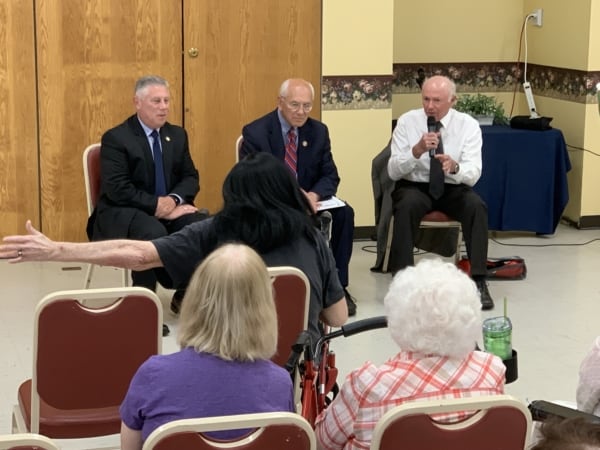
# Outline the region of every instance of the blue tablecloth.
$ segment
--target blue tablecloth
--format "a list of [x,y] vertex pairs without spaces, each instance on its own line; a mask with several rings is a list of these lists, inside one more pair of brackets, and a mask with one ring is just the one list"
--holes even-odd
[[489,229],[501,231],[531,231],[540,234],[551,234],[555,231],[568,200],[567,172],[572,168],[570,162],[562,132],[556,129],[537,131],[514,129],[504,126],[482,126],[483,144],[482,152],[483,164],[482,176],[474,188],[486,202],[488,207]]

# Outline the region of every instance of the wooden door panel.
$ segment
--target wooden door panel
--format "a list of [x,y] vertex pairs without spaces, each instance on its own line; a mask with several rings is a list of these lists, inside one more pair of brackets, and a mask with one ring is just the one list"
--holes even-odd
[[35,87],[34,15],[32,2],[8,0],[0,0],[0,218],[0,236],[24,232],[24,222],[30,218],[35,226],[39,226],[39,197],[36,100]]
[[104,131],[122,122],[134,112],[132,100],[135,80],[141,75],[155,73],[169,80],[174,101],[170,121],[177,124],[182,122],[181,2],[155,0],[37,0],[36,5],[39,107],[40,117],[40,162],[42,230],[53,239],[66,240],[86,240],[85,227],[87,216],[82,168],[82,151],[88,144],[99,141]]
[[[320,106],[318,91],[320,84],[321,62],[321,0],[202,0],[184,0],[184,44],[185,126],[189,133],[192,156],[200,172],[201,188],[196,205],[205,206],[213,212],[219,209],[222,203],[221,190],[223,179],[234,163],[234,145],[243,125],[275,108],[279,85],[285,79],[296,76],[311,80],[317,90],[316,108],[311,115],[319,118]],[[194,58],[186,52],[191,48],[197,48],[199,55]]]

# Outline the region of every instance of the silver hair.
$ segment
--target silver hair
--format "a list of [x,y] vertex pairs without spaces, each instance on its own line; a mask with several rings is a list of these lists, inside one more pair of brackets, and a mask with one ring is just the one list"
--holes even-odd
[[139,96],[143,90],[145,90],[148,86],[155,85],[165,86],[163,87],[169,88],[169,84],[167,80],[159,76],[155,75],[147,75],[138,79],[135,84],[134,95]]

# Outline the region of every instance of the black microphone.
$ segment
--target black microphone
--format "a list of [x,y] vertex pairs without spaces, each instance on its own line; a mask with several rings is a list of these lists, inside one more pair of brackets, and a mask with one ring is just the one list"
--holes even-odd
[[[436,127],[437,122],[435,117],[433,116],[428,116],[427,119],[427,124],[428,132],[431,133],[435,133],[437,130],[437,125]],[[430,158],[434,158],[435,153],[437,149],[431,149],[430,148],[429,153]]]

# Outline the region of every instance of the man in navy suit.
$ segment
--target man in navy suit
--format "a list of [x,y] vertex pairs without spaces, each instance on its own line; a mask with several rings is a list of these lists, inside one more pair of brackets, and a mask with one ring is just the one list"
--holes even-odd
[[[144,76],[136,82],[134,100],[136,113],[121,124],[105,133],[101,141],[101,193],[94,213],[87,228],[92,231],[92,240],[123,238],[150,240],[175,232],[189,224],[205,218],[207,214],[199,213],[193,202],[199,190],[199,176],[189,152],[187,133],[183,128],[167,123],[170,100],[169,82],[158,76]],[[132,273],[133,284],[155,290],[157,280],[153,270]],[[173,307],[177,308],[177,299],[182,298],[183,289],[175,293]]]
[[[280,88],[277,109],[243,127],[243,141],[240,151],[240,159],[252,152],[267,151],[281,159],[296,176],[299,184],[310,201],[314,211],[317,211],[319,201],[328,199],[336,194],[340,179],[332,155],[328,128],[321,122],[309,117],[314,99],[314,89],[311,83],[301,79],[290,79],[283,82]],[[344,289],[350,316],[356,313],[356,303],[347,290],[349,282],[348,267],[352,251],[354,224],[354,211],[351,206],[347,205],[329,210],[332,216],[330,245],[335,259],[340,281]]]

